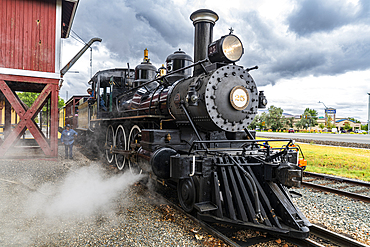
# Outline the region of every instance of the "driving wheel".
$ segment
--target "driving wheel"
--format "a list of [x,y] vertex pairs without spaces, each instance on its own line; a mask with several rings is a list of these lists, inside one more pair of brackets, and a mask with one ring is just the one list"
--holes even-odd
[[113,152],[113,148],[115,144],[114,141],[114,131],[112,125],[109,125],[106,132],[106,140],[105,144],[106,148],[106,158],[109,164],[111,164],[113,161],[114,156]]
[[[121,125],[119,125],[116,130],[115,139],[115,146],[118,150],[122,151],[126,150],[126,136],[124,127]],[[125,156],[123,154],[117,153],[116,152],[115,157],[116,165],[119,170],[123,170],[125,168],[126,160]]]
[[[138,125],[133,125],[130,131],[128,138],[128,142],[127,149],[132,151],[135,152],[139,149],[135,145],[138,144],[139,144],[141,140],[141,130]],[[128,160],[128,165],[131,172],[134,173],[142,173],[142,169],[139,166],[136,161],[134,161],[131,159]]]

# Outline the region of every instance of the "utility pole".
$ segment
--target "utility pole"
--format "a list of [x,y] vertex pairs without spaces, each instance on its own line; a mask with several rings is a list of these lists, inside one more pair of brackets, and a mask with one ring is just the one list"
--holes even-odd
[[92,48],[90,45],[90,78],[92,78]]
[[370,134],[370,93],[368,93],[369,97],[368,104],[368,122],[367,120],[368,126],[368,134]]
[[325,126],[326,128],[328,124],[327,120],[328,122],[327,115],[327,109],[328,109],[324,103],[324,102],[319,101],[318,103],[322,103],[324,105],[325,109]]

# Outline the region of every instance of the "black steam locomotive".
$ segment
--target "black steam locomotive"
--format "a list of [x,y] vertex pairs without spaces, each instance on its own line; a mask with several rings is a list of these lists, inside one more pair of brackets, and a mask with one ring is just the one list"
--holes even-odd
[[246,69],[236,63],[244,53],[241,41],[231,32],[212,43],[213,27],[219,16],[211,10],[201,9],[193,13],[190,17],[195,27],[194,60],[180,49],[167,57],[166,64],[157,70],[150,62],[147,50],[144,51],[144,61],[133,70],[129,68],[104,70],[96,73],[89,83],[93,90],[92,96],[79,106],[78,127],[89,138],[88,144],[96,143],[105,154],[107,161],[115,164],[120,171],[126,169],[149,172],[155,175],[157,179],[177,188],[178,198],[183,209],[188,212],[195,212],[198,218],[202,220],[240,226],[297,238],[304,238],[308,236],[310,223],[292,201],[290,193],[287,188],[300,185],[302,178],[302,170],[298,165],[298,153],[291,140],[274,140],[283,142],[281,148],[272,148],[269,144],[272,140],[255,140],[255,133],[247,128],[257,113],[257,108],[266,108],[267,102],[262,91],[258,92],[256,83],[248,72],[256,67]]

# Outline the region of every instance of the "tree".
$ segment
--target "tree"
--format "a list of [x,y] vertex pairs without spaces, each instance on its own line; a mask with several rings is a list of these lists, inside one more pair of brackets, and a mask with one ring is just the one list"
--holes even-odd
[[302,129],[304,127],[301,122],[302,121],[298,121],[295,125],[297,129]]
[[286,124],[289,128],[293,128],[294,124],[294,117],[289,117],[291,118],[285,118],[285,126]]
[[[33,103],[37,98],[39,95],[39,93],[25,92],[21,92],[17,93],[18,97],[29,107],[31,107]],[[58,96],[58,108],[62,108],[64,105],[64,100],[62,99]],[[43,109],[45,112],[46,108],[45,105]]]
[[360,121],[355,119],[356,118],[349,117],[346,119],[353,121],[355,123],[362,123]]
[[361,130],[369,131],[368,130],[368,124],[364,125],[361,125]]
[[317,118],[318,120],[317,116],[318,114],[316,110],[312,109],[306,108],[303,114],[302,113],[302,117],[296,124],[296,126],[299,127],[307,129],[309,126],[313,126],[311,127],[318,125]]
[[248,129],[256,129],[256,128],[258,125],[258,116],[260,115],[256,115],[256,116],[252,121],[248,127],[250,128]]
[[[18,96],[21,100],[23,102],[29,107],[33,106],[32,105],[39,95],[39,93],[27,92],[18,92],[17,94]],[[64,105],[64,100],[62,99],[58,96],[58,108],[62,108]],[[42,110],[42,115],[45,120],[46,120],[46,112],[47,108],[46,105],[45,105]]]
[[335,123],[333,123],[333,120],[331,116],[328,116],[327,121],[327,128],[330,129],[335,128]]
[[347,130],[352,130],[352,127],[351,127],[349,122],[345,122],[344,125],[344,129]]
[[258,128],[257,127],[262,130],[263,128],[264,130],[265,125],[263,124],[266,120],[266,115],[267,115],[264,111],[263,113],[256,115],[256,117],[254,118],[249,126],[249,128],[254,129]]
[[274,131],[275,131],[282,128],[284,125],[284,121],[282,117],[283,109],[271,105],[268,110],[268,112],[266,118],[266,126]]
[[262,112],[258,119],[259,127],[262,130],[266,128],[267,113],[266,112]]

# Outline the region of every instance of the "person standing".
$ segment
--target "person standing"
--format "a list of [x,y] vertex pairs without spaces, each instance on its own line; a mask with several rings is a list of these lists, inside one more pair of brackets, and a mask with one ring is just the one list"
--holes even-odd
[[77,132],[72,129],[71,128],[70,124],[66,124],[65,128],[62,132],[61,137],[61,141],[65,146],[65,159],[73,159],[73,155],[72,150],[73,149],[74,137],[77,136]]

